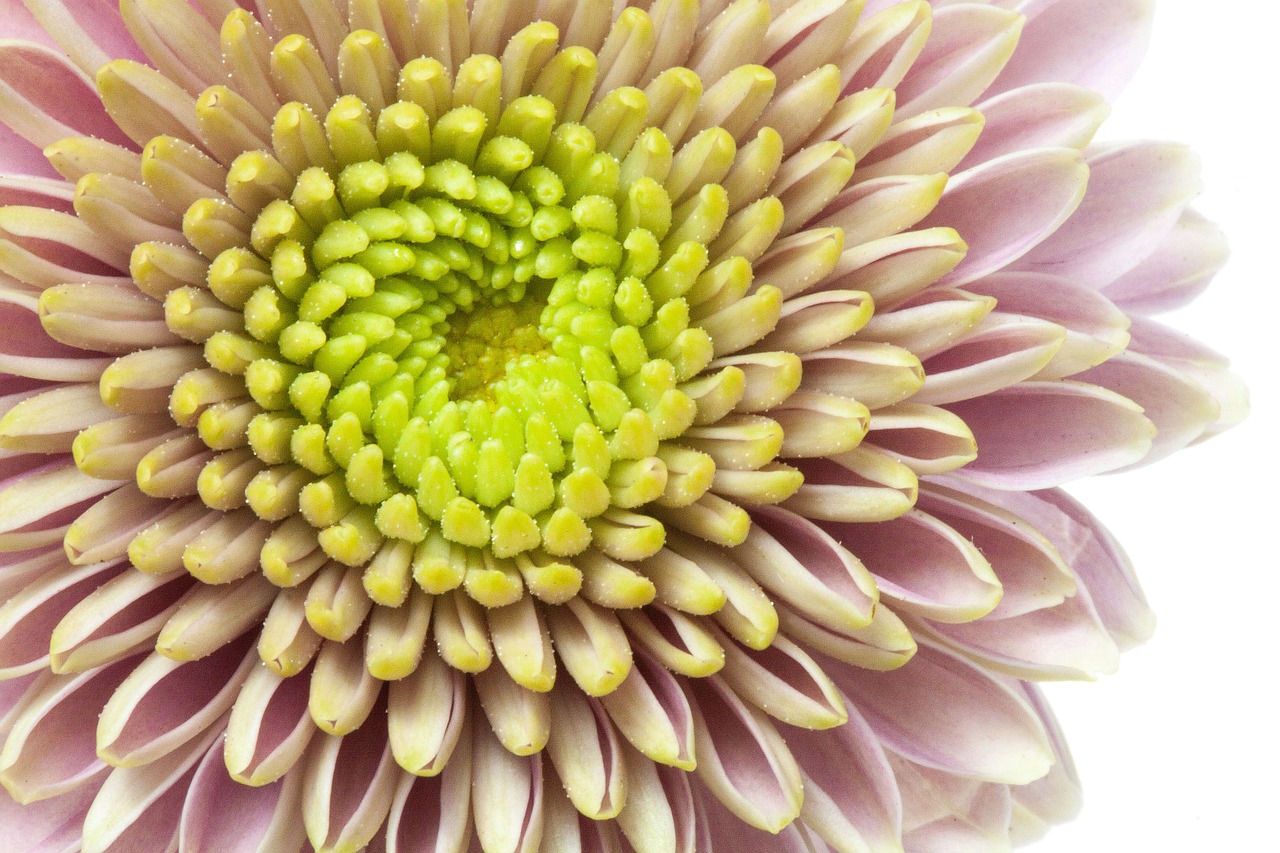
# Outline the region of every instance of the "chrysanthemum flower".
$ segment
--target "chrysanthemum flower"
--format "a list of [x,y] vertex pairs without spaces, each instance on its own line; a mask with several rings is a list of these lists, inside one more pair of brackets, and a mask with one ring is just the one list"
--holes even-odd
[[1066,747],[1034,681],[1092,677],[1150,630],[1150,616],[1119,546],[1059,484],[1159,457],[1231,424],[1244,404],[1221,359],[1146,317],[1192,298],[1222,261],[1221,236],[1186,205],[1197,189],[1196,161],[1180,146],[1148,143],[1087,147],[1146,38],[1147,0],[601,2],[538,0],[30,0],[4,3],[7,41],[0,43],[0,415],[0,776],[6,851],[730,851],[998,851],[1071,814],[1078,792]]

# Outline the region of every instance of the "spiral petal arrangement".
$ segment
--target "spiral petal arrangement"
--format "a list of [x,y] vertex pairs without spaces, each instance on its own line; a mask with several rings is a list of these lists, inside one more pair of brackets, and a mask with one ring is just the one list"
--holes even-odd
[[1187,205],[1199,188],[1195,158],[1177,144],[1090,144],[1146,37],[1146,0],[509,2],[505,0],[25,0],[0,47],[0,783],[0,819],[20,851],[699,851],[986,852],[1031,839],[1075,811],[1079,791],[1065,743],[1035,682],[1106,673],[1152,621],[1121,548],[1059,485],[1161,457],[1239,421],[1246,397],[1221,358],[1148,317],[1194,298],[1224,259],[1222,236]]

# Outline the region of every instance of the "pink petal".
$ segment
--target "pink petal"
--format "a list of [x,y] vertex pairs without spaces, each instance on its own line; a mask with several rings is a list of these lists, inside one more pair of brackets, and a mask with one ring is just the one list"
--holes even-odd
[[395,764],[384,726],[378,721],[385,718],[385,713],[375,713],[355,732],[342,737],[324,735],[312,741],[303,779],[303,820],[308,838],[316,849],[322,851],[356,850],[365,846],[384,823],[396,788],[404,772]]
[[464,853],[472,836],[470,819],[472,778],[471,769],[471,733],[465,732],[444,770],[437,776],[425,778],[404,774],[395,793],[386,828],[387,853]]
[[982,485],[1011,489],[1040,489],[1058,485],[1078,478],[1121,468],[1140,460],[1150,449],[1156,428],[1136,404],[1105,389],[1080,382],[1054,382],[1026,382],[977,399],[951,404],[947,408],[966,422],[977,440],[979,458],[964,469],[963,478]]
[[21,805],[6,795],[0,794],[0,827],[4,827],[6,842],[13,845],[12,853],[75,853],[81,849],[81,829],[85,814],[106,777],[104,772],[73,792],[36,803]]
[[1131,351],[1123,353],[1075,377],[1111,390],[1132,400],[1143,408],[1145,416],[1155,424],[1157,431],[1150,453],[1140,461],[1144,465],[1159,460],[1198,439],[1220,417],[1220,406],[1211,393],[1189,376],[1152,358]]
[[687,689],[693,700],[698,762],[696,772],[722,803],[743,821],[755,827],[776,833],[796,818],[802,806],[802,782],[798,766],[777,729],[764,715],[748,706],[717,676],[691,680]]
[[0,121],[39,150],[66,137],[91,136],[122,144],[128,144],[128,140],[103,110],[91,78],[78,69],[62,54],[50,48],[28,42],[0,41]]
[[1011,793],[1015,802],[1015,812],[1021,819],[1016,818],[1011,829],[1012,841],[1019,846],[1036,839],[1049,826],[1069,821],[1079,813],[1082,803],[1081,784],[1069,749],[1057,720],[1040,688],[1034,684],[1023,682],[1021,686],[1049,734],[1057,760],[1052,770],[1044,777],[1029,784],[1012,788]]
[[895,87],[898,101],[896,115],[899,120],[944,106],[968,106],[976,100],[998,75],[1017,45],[1023,21],[1018,14],[995,6],[964,3],[935,9],[932,31],[925,47],[901,84]]
[[137,662],[133,660],[121,662],[98,670],[76,675],[43,674],[18,708],[0,760],[0,780],[16,799],[27,804],[63,795],[85,784],[108,768],[97,755],[94,733],[97,717],[110,695]]
[[1087,161],[1090,171],[1087,193],[1075,214],[1058,231],[1018,262],[1018,269],[1054,274],[1098,290],[1136,267],[1158,247],[1181,216],[1187,204],[1201,190],[1199,159],[1181,144],[1140,142],[1115,144],[1090,151]]
[[51,36],[86,74],[92,75],[107,61],[118,58],[142,59],[142,55],[123,25],[119,10],[118,0],[27,0],[28,8],[44,30]]
[[950,653],[922,644],[916,656],[899,670],[882,673],[849,666],[830,666],[827,671],[863,716],[887,748],[918,764],[976,779],[1020,785],[1043,776],[1053,763],[1052,747],[1043,727],[1025,698],[979,668]]
[[1089,89],[1067,83],[1047,82],[1014,89],[989,99],[977,105],[986,122],[979,140],[957,169],[963,170],[1007,154],[1039,148],[1065,147],[1083,149],[1091,140],[1110,110],[1101,95]]
[[312,671],[309,667],[293,677],[282,677],[266,666],[253,670],[239,692],[228,723],[224,758],[225,772],[242,784],[261,785],[276,781],[294,766],[317,731],[308,712],[309,687]]
[[9,291],[0,291],[0,328],[5,329],[5,335],[0,340],[0,370],[8,374],[58,381],[96,381],[112,359],[99,353],[90,352],[62,344],[49,337],[45,332],[39,318],[34,297]]
[[1009,786],[989,784],[923,767],[898,759],[893,763],[903,793],[906,831],[902,839],[910,853],[1009,853],[1008,828],[1013,813]]
[[894,601],[894,611],[901,610],[940,621],[968,621],[985,615],[994,609],[1002,596],[1000,584],[980,551],[962,535],[940,520],[919,509],[914,509],[896,519],[866,524],[823,523],[824,529],[859,558],[874,575],[882,597]]
[[1051,321],[1065,330],[1067,337],[1050,362],[1035,375],[1039,379],[1054,379],[1072,375],[1100,363],[1122,351],[1129,342],[1129,317],[1101,294],[1056,276],[1015,272],[1000,272],[968,284],[966,290],[995,298],[1001,312]]
[[270,785],[253,787],[231,780],[223,766],[222,751],[216,742],[201,762],[186,794],[180,828],[180,848],[191,853],[298,853],[306,841],[305,831],[297,817],[301,802],[302,772],[295,772]]
[[544,802],[542,760],[540,756],[518,757],[507,751],[487,725],[476,725],[472,727],[473,790],[486,794],[472,798],[472,811],[475,819],[476,837],[486,853],[536,853],[542,840]]
[[1227,359],[1196,340],[1156,322],[1142,318],[1135,318],[1132,328],[1131,351],[1151,358],[1188,376],[1215,398],[1220,408],[1219,418],[1207,427],[1202,438],[1207,438],[1235,425],[1244,419],[1249,409],[1249,391],[1239,376],[1230,371]]
[[921,390],[911,398],[914,402],[941,405],[988,394],[1032,377],[1048,365],[1065,343],[1066,331],[1057,324],[1044,320],[997,311],[987,316],[954,345],[923,361],[926,380]]
[[1010,265],[1039,246],[1069,220],[1085,196],[1089,172],[1074,148],[1030,150],[1009,154],[953,176],[939,204],[919,227],[944,226],[954,227],[970,247],[965,258],[943,281],[951,285],[969,282]]
[[1028,20],[1016,53],[992,89],[1003,91],[1034,83],[1056,81],[1070,82],[1099,91],[1109,99],[1114,98],[1132,75],[1144,53],[1150,32],[1153,3],[1149,0],[1030,0],[1022,5]]
[[[801,769],[805,784],[805,798],[800,819],[818,835],[838,849],[893,850],[901,834],[902,803],[889,763],[875,734],[858,713],[853,710],[847,724],[829,732],[787,731],[787,741]],[[852,701],[847,701],[848,707],[856,707]]]
[[1152,314],[1170,310],[1184,306],[1201,293],[1226,262],[1228,252],[1226,238],[1221,229],[1193,209],[1188,208],[1151,254],[1134,268],[1105,287],[1103,293],[1129,313]]

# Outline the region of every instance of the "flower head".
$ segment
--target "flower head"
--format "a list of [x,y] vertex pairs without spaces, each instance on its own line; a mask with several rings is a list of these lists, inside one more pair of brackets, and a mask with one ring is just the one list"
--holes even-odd
[[1105,672],[1151,621],[1121,550],[1057,485],[1152,459],[1230,425],[1244,404],[1221,359],[1145,317],[1194,296],[1222,259],[1220,235],[1186,206],[1197,187],[1195,160],[1177,145],[1088,146],[1145,35],[1146,2],[937,3],[839,0],[621,3],[430,0],[124,0],[116,4],[31,0],[11,13],[22,40],[0,43],[0,117],[14,141],[0,152],[0,391],[0,723],[4,818],[25,850],[362,850],[713,849],[952,850],[1028,838],[1073,811],[1077,790],[1066,746],[1033,682]]

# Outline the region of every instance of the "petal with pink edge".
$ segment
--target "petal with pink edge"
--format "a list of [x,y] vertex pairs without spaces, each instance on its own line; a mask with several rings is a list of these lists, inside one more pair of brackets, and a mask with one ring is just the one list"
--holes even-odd
[[487,725],[474,725],[472,729],[473,790],[486,794],[471,798],[477,840],[487,853],[536,853],[542,840],[544,801],[542,760],[540,755],[520,757],[508,752]]
[[958,656],[923,643],[915,657],[902,669],[883,673],[842,666],[829,667],[828,672],[889,750],[927,767],[976,779],[1011,784],[1024,784],[1044,776],[1054,761],[1052,746],[1040,720],[1022,694]]
[[142,59],[142,55],[124,27],[119,10],[119,0],[24,0],[31,14],[42,27],[86,74],[93,75],[101,65],[114,58]]
[[1018,50],[992,88],[1001,91],[1043,81],[1066,81],[1099,91],[1108,98],[1114,98],[1129,80],[1143,55],[1149,38],[1154,4],[1151,0],[1032,0],[1022,5],[1029,18]]
[[910,853],[1008,853],[1012,850],[1006,833],[1013,809],[1009,786],[986,783],[916,765],[896,756],[891,759],[903,794],[905,816],[903,841]]
[[964,170],[1007,154],[1039,148],[1065,147],[1083,149],[1092,139],[1110,110],[1102,96],[1093,90],[1066,83],[1040,83],[1018,88],[989,99],[977,105],[986,122],[978,141],[958,168]]
[[998,7],[973,3],[962,3],[935,9],[932,33],[924,49],[896,90],[898,101],[897,118],[902,119],[945,106],[969,106],[983,93],[1014,54],[1023,24],[1022,15]]
[[1090,173],[1079,152],[1068,147],[1017,152],[992,160],[970,170],[954,175],[936,208],[919,225],[923,228],[945,225],[956,229],[970,247],[964,259],[943,281],[949,284],[962,284],[1004,268],[1033,251],[1069,221],[1085,197]]
[[396,788],[405,772],[396,765],[386,734],[385,726],[377,722],[384,714],[375,714],[353,733],[343,736],[322,735],[311,743],[305,765],[302,812],[307,837],[318,853],[333,853],[363,848],[381,828],[389,811]]
[[[305,832],[297,817],[301,802],[302,774],[297,771],[270,785],[253,787],[239,783],[227,775],[221,760],[221,752],[216,742],[202,760],[186,793],[180,827],[180,849],[189,853],[299,853],[306,839]],[[234,820],[223,819],[234,814]]]
[[1011,791],[1013,798],[1013,817],[1010,832],[1012,842],[1019,847],[1039,838],[1053,825],[1067,822],[1079,813],[1082,803],[1081,784],[1066,740],[1048,702],[1038,686],[1023,681],[1022,687],[1049,734],[1056,757],[1054,767],[1046,776],[1027,785],[1014,787]]
[[74,853],[81,850],[81,830],[85,815],[106,775],[102,773],[70,793],[36,803],[22,805],[7,796],[0,796],[0,826],[4,827],[6,842],[13,844],[13,853]]
[[974,433],[979,455],[959,476],[979,484],[998,488],[1027,490],[1053,487],[1082,477],[1113,470],[1135,463],[1149,453],[1156,429],[1137,404],[1104,388],[1079,382],[1027,382],[972,400],[951,404],[947,408],[962,419]]
[[1087,161],[1090,172],[1087,192],[1076,213],[1055,233],[1016,263],[1018,269],[1053,274],[1099,290],[1136,267],[1156,249],[1180,218],[1187,204],[1201,189],[1199,159],[1184,145],[1158,142],[1117,143],[1089,151]]
[[68,137],[91,136],[117,143],[128,143],[126,139],[101,107],[91,79],[70,63],[66,57],[52,49],[32,43],[2,39],[0,43],[0,122],[39,149]]
[[442,772],[435,777],[421,778],[407,773],[402,775],[394,795],[387,822],[387,853],[465,853],[472,835],[471,809],[472,773],[471,734],[466,730]]

